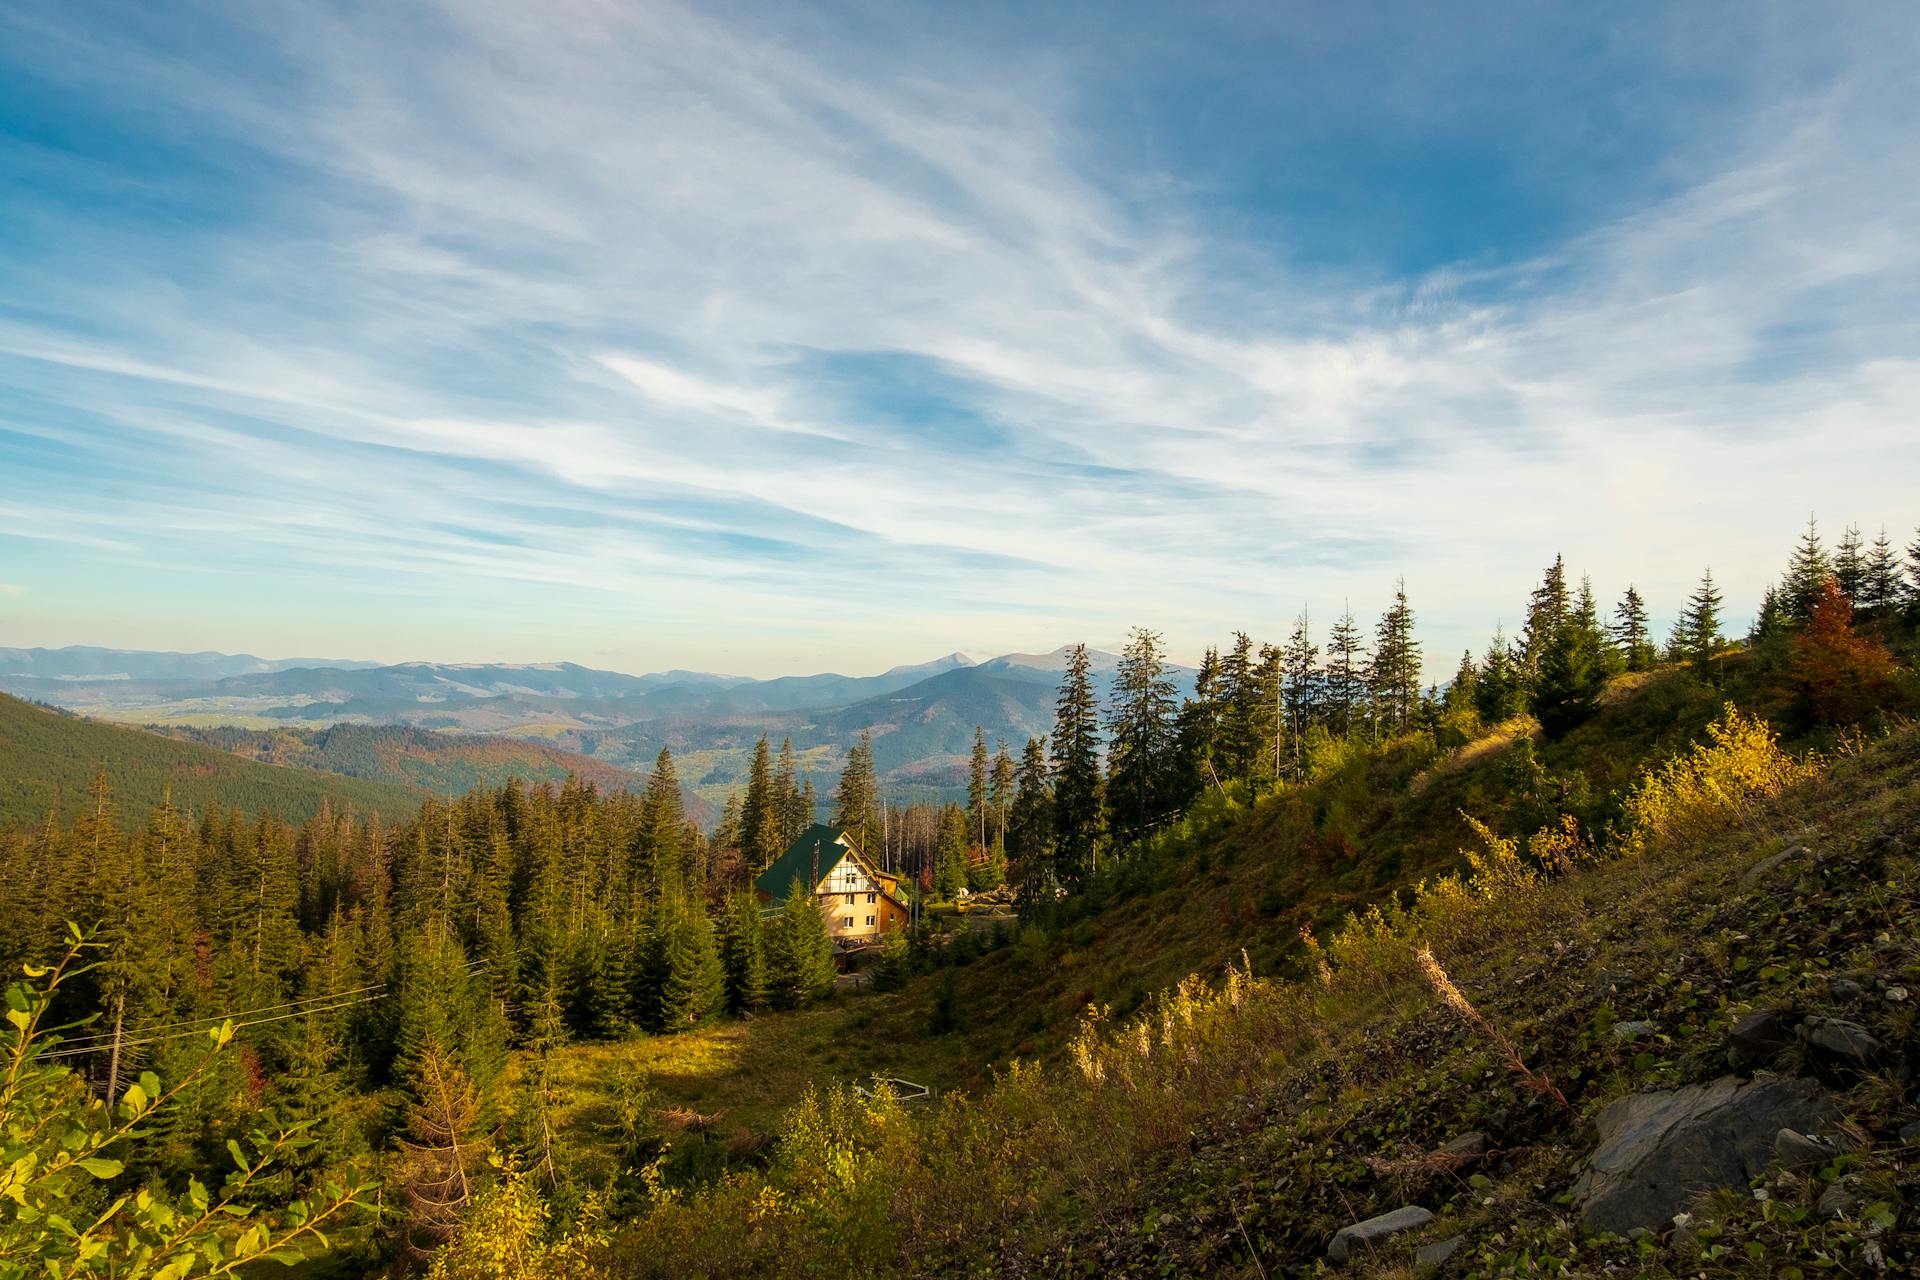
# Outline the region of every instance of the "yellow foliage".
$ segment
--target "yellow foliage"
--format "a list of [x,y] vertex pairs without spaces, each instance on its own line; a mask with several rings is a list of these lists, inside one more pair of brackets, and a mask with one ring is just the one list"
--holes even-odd
[[589,1260],[593,1251],[606,1244],[602,1206],[596,1192],[588,1195],[576,1223],[565,1231],[554,1232],[549,1209],[530,1174],[509,1164],[497,1184],[479,1196],[457,1234],[433,1256],[428,1280],[571,1280],[596,1274]]
[[1760,717],[1744,714],[1730,703],[1724,707],[1722,718],[1708,727],[1709,742],[1695,744],[1690,751],[1644,773],[1625,798],[1626,827],[1617,851],[1624,854],[1640,853],[1657,841],[1680,841],[1710,837],[1731,819],[1742,816],[1755,799],[1775,797],[1788,787],[1818,774],[1822,762],[1815,754],[1799,760],[1780,748],[1772,729]]

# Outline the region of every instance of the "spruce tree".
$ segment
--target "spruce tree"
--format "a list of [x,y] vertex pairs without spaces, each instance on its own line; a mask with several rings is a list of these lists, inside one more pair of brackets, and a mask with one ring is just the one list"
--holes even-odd
[[1559,738],[1592,716],[1606,678],[1602,660],[1605,645],[1590,587],[1584,583],[1577,606],[1565,614],[1563,621],[1542,652],[1532,698],[1533,711],[1549,738]]
[[1103,810],[1096,697],[1092,686],[1090,657],[1084,643],[1071,648],[1056,703],[1055,729],[1051,737],[1054,833],[1053,859],[1057,880],[1071,892],[1080,888],[1095,868]]
[[1462,660],[1444,694],[1443,707],[1449,713],[1472,712],[1477,716],[1479,669],[1471,650],[1463,650]]
[[724,978],[724,1004],[728,1011],[737,1014],[754,1011],[765,1006],[767,995],[767,976],[764,931],[761,924],[757,900],[749,889],[728,895],[719,921],[718,941]]
[[823,913],[810,887],[796,881],[779,915],[770,923],[767,940],[767,988],[771,1004],[777,1009],[791,1010],[816,1001],[831,991],[834,972],[831,940]]
[[968,819],[958,806],[948,805],[943,811],[933,874],[933,890],[937,900],[954,901],[967,883]]
[[857,847],[864,851],[880,837],[881,829],[870,733],[863,731],[858,741],[849,748],[845,765],[836,794],[833,824],[851,833]]
[[741,846],[749,872],[756,874],[765,869],[785,848],[784,836],[786,816],[776,795],[768,739],[763,734],[756,745],[750,765],[747,784],[740,812]]
[[1555,561],[1545,572],[1541,585],[1534,590],[1530,599],[1526,621],[1521,637],[1519,663],[1521,676],[1529,685],[1537,677],[1542,658],[1557,636],[1568,612],[1569,596],[1563,556],[1557,554]]
[[1218,768],[1220,665],[1217,650],[1210,646],[1205,651],[1196,675],[1193,695],[1183,703],[1176,722],[1178,764],[1175,768],[1169,796],[1170,805],[1178,809],[1208,787],[1220,785]]
[[1348,606],[1329,632],[1324,688],[1328,728],[1337,736],[1345,737],[1357,727],[1367,693],[1365,674],[1367,655],[1361,628]]
[[720,1009],[725,992],[725,974],[711,922],[696,903],[676,902],[663,913],[660,932],[658,980],[652,1011],[653,1029],[666,1034],[689,1030],[704,1022]]
[[989,804],[989,759],[983,726],[976,725],[976,735],[970,759],[967,820],[969,838],[975,847],[985,850],[989,842],[988,822]]
[[[677,892],[686,879],[683,859],[686,849],[684,807],[670,750],[662,746],[642,799],[639,825],[633,845],[632,873],[636,887],[646,896],[656,898]],[[704,884],[688,886],[694,892],[704,891]]]
[[1016,884],[1021,887],[1023,904],[1030,900],[1028,891],[1044,887],[1050,890],[1054,885],[1052,850],[1053,834],[1052,791],[1044,742],[1042,738],[1029,738],[1024,748],[1015,797],[1012,802],[1008,822],[1009,857]]
[[1657,654],[1651,641],[1648,615],[1643,601],[1636,588],[1630,584],[1615,611],[1615,623],[1612,629],[1613,642],[1626,671],[1637,672],[1649,670],[1656,660]]
[[1008,751],[1006,741],[1001,738],[993,763],[990,779],[990,801],[995,832],[995,849],[1000,860],[1003,864],[1008,854],[1008,831],[1010,812],[1016,792],[1017,780],[1016,766]]
[[1876,616],[1885,616],[1898,604],[1900,593],[1900,574],[1898,557],[1883,525],[1867,556],[1864,583],[1861,595],[1855,603]]
[[[1749,632],[1749,641],[1758,643],[1774,636],[1784,634],[1786,623],[1780,590],[1770,583],[1764,590],[1760,607]],[[1673,649],[1671,642],[1669,648]]]
[[1710,661],[1721,645],[1720,616],[1722,597],[1715,587],[1709,567],[1704,573],[1700,584],[1689,598],[1686,608],[1676,625],[1671,648],[1677,659],[1689,662],[1702,674],[1710,674]]
[[769,857],[769,863],[794,842],[815,820],[811,778],[806,779],[803,787],[797,773],[794,749],[790,736],[783,738],[774,779],[773,805],[778,817],[778,834]]
[[1497,628],[1482,661],[1480,677],[1476,691],[1476,708],[1482,720],[1490,725],[1500,723],[1520,713],[1526,705],[1526,690],[1515,658],[1503,630]]
[[1795,626],[1802,625],[1810,618],[1813,607],[1821,595],[1825,581],[1832,573],[1832,564],[1821,543],[1814,518],[1810,516],[1806,531],[1796,546],[1782,589],[1781,603],[1786,620]]
[[1868,557],[1861,532],[1856,525],[1848,524],[1833,556],[1833,574],[1842,593],[1851,601],[1859,601],[1865,589],[1868,569]]
[[1144,628],[1135,628],[1121,655],[1115,681],[1113,703],[1108,713],[1109,741],[1107,798],[1115,837],[1126,840],[1138,839],[1170,808],[1168,795],[1175,743],[1175,686],[1168,675],[1160,635]]
[[1290,747],[1290,771],[1298,777],[1303,767],[1302,749],[1308,729],[1319,713],[1323,693],[1321,676],[1317,665],[1318,647],[1312,642],[1309,612],[1304,607],[1280,655],[1281,686],[1284,700],[1286,739]]
[[1420,701],[1420,648],[1413,631],[1414,617],[1405,592],[1404,578],[1396,582],[1394,601],[1377,626],[1371,688],[1383,726],[1395,733],[1404,733],[1412,726]]

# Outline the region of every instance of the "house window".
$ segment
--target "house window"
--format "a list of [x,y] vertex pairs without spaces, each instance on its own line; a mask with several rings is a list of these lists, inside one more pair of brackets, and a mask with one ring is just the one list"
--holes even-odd
[[851,929],[853,926],[853,917],[847,917],[842,920],[842,927],[846,929]]
[[872,927],[875,925],[875,916],[869,914],[866,918],[866,927]]
[[854,901],[854,896],[851,892],[846,895],[846,905],[853,905]]
[[874,905],[877,900],[877,894],[873,893],[867,893],[867,905]]

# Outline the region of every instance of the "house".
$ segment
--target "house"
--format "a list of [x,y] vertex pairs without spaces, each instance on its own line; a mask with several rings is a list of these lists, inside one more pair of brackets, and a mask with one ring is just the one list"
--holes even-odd
[[795,882],[809,886],[827,922],[828,930],[837,947],[853,947],[908,924],[910,917],[900,877],[884,873],[858,849],[847,830],[816,823],[801,834],[753,883],[763,913],[772,914],[785,902]]

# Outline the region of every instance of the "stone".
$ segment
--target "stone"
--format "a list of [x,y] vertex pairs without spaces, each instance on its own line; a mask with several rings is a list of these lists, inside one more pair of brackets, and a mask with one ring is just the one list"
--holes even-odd
[[1742,888],[1752,888],[1779,868],[1804,851],[1798,846],[1791,845],[1778,853],[1762,859],[1751,866],[1742,874],[1740,882]]
[[1845,1000],[1856,1000],[1866,995],[1866,989],[1860,982],[1845,977],[1835,979],[1830,986],[1831,993],[1836,999]]
[[1454,1138],[1439,1149],[1439,1154],[1460,1163],[1466,1163],[1477,1159],[1485,1154],[1489,1146],[1489,1140],[1486,1133],[1479,1131],[1472,1131]]
[[1623,1097],[1603,1110],[1597,1120],[1601,1141],[1573,1191],[1586,1230],[1623,1235],[1636,1226],[1656,1227],[1675,1217],[1695,1194],[1720,1188],[1741,1187],[1766,1169],[1773,1157],[1776,1136],[1783,1127],[1804,1133],[1839,1122],[1839,1110],[1817,1082],[1774,1077],[1745,1083],[1729,1075],[1707,1084]]
[[1829,1219],[1850,1216],[1857,1211],[1859,1202],[1853,1192],[1843,1184],[1837,1183],[1826,1188],[1816,1202],[1816,1211],[1821,1217]]
[[1424,1246],[1416,1252],[1416,1263],[1419,1268],[1428,1271],[1438,1270],[1464,1243],[1464,1236],[1456,1235],[1445,1240]]
[[1837,1146],[1818,1138],[1802,1134],[1790,1128],[1781,1128],[1774,1139],[1774,1156],[1784,1169],[1797,1172],[1826,1165],[1838,1154]]
[[1731,1065],[1743,1069],[1767,1065],[1772,1062],[1793,1042],[1796,1013],[1789,1008],[1771,1008],[1749,1012],[1735,1022],[1728,1035],[1728,1054]]
[[1618,989],[1627,989],[1633,985],[1633,976],[1629,973],[1620,970],[1602,969],[1594,973],[1590,980],[1590,988],[1595,997],[1604,996]]
[[1797,1034],[1810,1046],[1834,1058],[1857,1064],[1873,1061],[1883,1055],[1883,1046],[1866,1028],[1857,1023],[1841,1019],[1813,1016],[1800,1023]]
[[1346,1263],[1355,1246],[1372,1246],[1400,1233],[1421,1227],[1432,1221],[1434,1214],[1419,1206],[1405,1206],[1396,1210],[1340,1229],[1329,1244],[1327,1252],[1330,1260],[1336,1263]]
[[1629,1041],[1651,1036],[1657,1033],[1656,1024],[1647,1021],[1636,1020],[1616,1022],[1611,1032],[1615,1038]]

